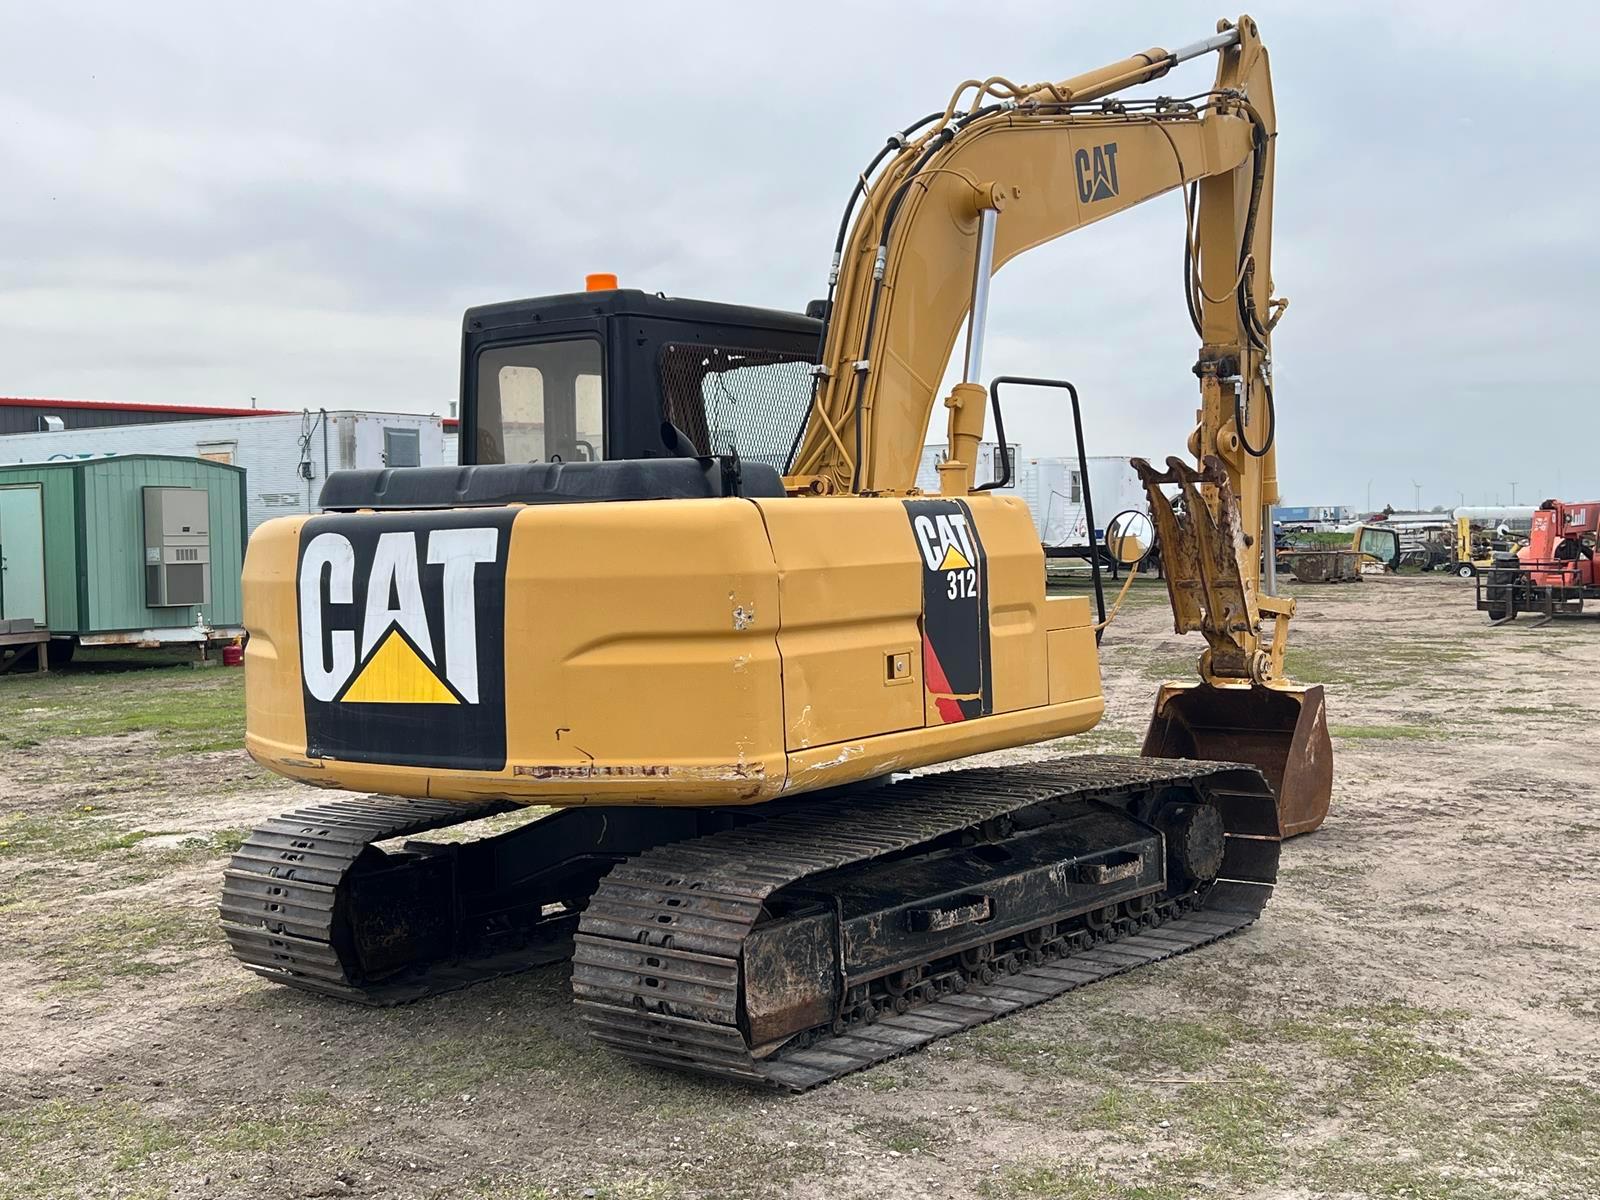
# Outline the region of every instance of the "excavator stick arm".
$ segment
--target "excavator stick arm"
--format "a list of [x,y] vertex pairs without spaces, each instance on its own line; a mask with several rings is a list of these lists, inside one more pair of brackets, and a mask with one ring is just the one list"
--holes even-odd
[[[1167,471],[1159,472],[1144,459],[1130,460],[1145,487],[1163,556],[1163,564],[1177,633],[1200,631],[1210,645],[1207,674],[1245,680],[1253,678],[1257,615],[1254,597],[1242,577],[1240,565],[1248,551],[1237,504],[1221,461],[1209,455],[1200,471],[1173,456],[1167,459]],[[1178,487],[1182,511],[1162,488]]]

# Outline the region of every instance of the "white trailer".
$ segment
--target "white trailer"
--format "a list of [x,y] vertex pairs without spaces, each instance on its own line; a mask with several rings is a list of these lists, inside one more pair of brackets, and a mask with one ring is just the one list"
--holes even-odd
[[152,454],[202,458],[242,467],[246,471],[247,523],[250,532],[271,517],[316,511],[323,479],[333,470],[454,464],[445,454],[441,419],[434,415],[368,412],[345,410],[214,418],[17,434],[0,436],[0,464],[48,462],[136,454]]
[[[1052,547],[1087,546],[1089,534],[1081,470],[1077,458],[1051,457],[1022,460],[1018,491],[1030,508],[1043,546]],[[1094,511],[1096,541],[1102,541],[1107,523],[1117,514],[1129,508],[1149,515],[1148,501],[1143,486],[1126,457],[1098,456],[1087,458],[1090,503]]]
[[[925,444],[922,454],[916,479],[916,486],[926,494],[939,495],[938,464],[948,456],[948,443]],[[1002,477],[1004,464],[998,449],[998,442],[980,442],[974,473],[974,485],[980,485],[996,481]],[[1006,492],[1018,490],[1020,477],[1020,447],[1015,443],[1009,443],[1013,479]]]

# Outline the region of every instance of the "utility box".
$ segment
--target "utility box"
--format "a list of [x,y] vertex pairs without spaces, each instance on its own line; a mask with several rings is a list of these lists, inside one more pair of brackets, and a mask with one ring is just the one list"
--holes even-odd
[[210,601],[210,570],[209,497],[205,488],[148,486],[143,488],[143,516],[146,606],[151,608],[208,605]]

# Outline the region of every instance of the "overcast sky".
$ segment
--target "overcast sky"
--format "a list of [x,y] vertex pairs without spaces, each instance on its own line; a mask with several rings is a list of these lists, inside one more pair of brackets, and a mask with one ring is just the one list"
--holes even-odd
[[[1227,8],[1181,0],[1137,4],[541,4],[137,5],[82,0],[69,6],[7,2],[0,70],[0,394],[128,401],[438,411],[455,395],[460,314],[470,303],[579,289],[585,271],[614,270],[628,287],[793,309],[822,292],[839,206],[885,132],[942,105],[957,80],[996,73],[1016,80],[1067,77],[1155,44],[1171,48],[1208,35]],[[1293,304],[1274,338],[1285,503],[1411,504],[1417,482],[1424,505],[1518,499],[1600,493],[1600,403],[1596,403],[1600,177],[1591,91],[1600,6],[1462,2],[1304,4],[1267,0],[1252,7],[1272,56],[1280,123],[1274,280]],[[1180,287],[1182,207],[1175,193],[1027,255],[996,278],[986,370],[1070,377],[1084,394],[1091,454],[1179,454],[1195,409],[1194,348]],[[1007,425],[1030,455],[1071,452],[1070,420],[1046,399],[1016,397]],[[1184,67],[1183,86],[1206,87],[1214,59]]]

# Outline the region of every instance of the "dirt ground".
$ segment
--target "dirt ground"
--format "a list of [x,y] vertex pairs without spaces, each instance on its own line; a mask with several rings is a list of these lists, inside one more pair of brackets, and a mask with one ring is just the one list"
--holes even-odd
[[[1291,668],[1302,679],[1327,683],[1337,759],[1333,812],[1322,831],[1286,845],[1281,886],[1258,926],[1228,941],[1090,988],[794,1099],[621,1064],[585,1039],[567,1004],[566,968],[548,968],[397,1010],[369,1011],[276,988],[234,966],[214,923],[225,858],[251,824],[308,797],[250,764],[240,745],[238,672],[80,668],[48,680],[0,680],[0,1197],[810,1197],[1138,1197],[1572,1198],[1600,1195],[1600,761],[1592,752],[1600,705],[1600,623],[1486,629],[1465,583],[1439,578],[1399,578],[1300,590]],[[1105,640],[1108,719],[1098,732],[1025,755],[1135,750],[1157,680],[1189,675],[1199,645],[1172,635],[1162,594],[1141,589]]]

